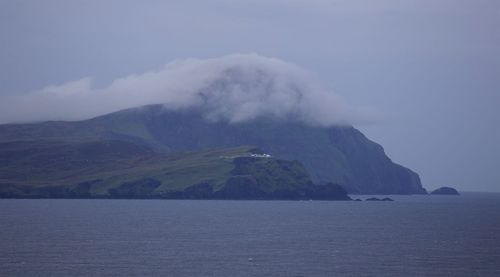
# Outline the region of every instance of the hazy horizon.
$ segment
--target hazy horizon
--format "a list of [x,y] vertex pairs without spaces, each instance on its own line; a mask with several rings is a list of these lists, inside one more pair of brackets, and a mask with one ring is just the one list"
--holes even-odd
[[[0,122],[58,119],[72,120],[85,118],[128,107],[159,101],[178,106],[199,104],[188,91],[195,91],[220,75],[200,74],[242,65],[244,72],[267,72],[274,87],[269,91],[250,88],[258,98],[236,97],[222,103],[212,104],[211,116],[246,121],[259,114],[284,116],[297,111],[303,120],[324,125],[347,123],[359,128],[369,138],[382,145],[391,159],[417,172],[425,188],[432,189],[442,186],[451,186],[463,191],[500,191],[500,31],[500,3],[496,1],[354,1],[224,1],[149,1],[141,4],[133,1],[0,1],[0,103]],[[293,99],[296,86],[300,88],[306,102]],[[250,95],[243,88],[240,96]]]

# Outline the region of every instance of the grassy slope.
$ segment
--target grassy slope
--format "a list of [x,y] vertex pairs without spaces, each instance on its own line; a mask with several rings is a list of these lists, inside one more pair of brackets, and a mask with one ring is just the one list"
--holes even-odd
[[227,149],[170,154],[158,154],[144,147],[121,141],[64,142],[54,141],[25,141],[17,142],[0,143],[0,183],[4,189],[10,185],[29,187],[60,186],[73,187],[80,183],[95,180],[100,180],[92,192],[98,194],[106,194],[108,190],[123,183],[147,177],[156,179],[162,183],[156,190],[161,191],[166,190],[170,191],[181,190],[191,185],[203,182],[209,182],[220,186],[229,176],[234,166],[232,156],[246,155],[254,148],[247,146]]
[[231,173],[236,176],[241,176],[250,175],[257,181],[259,189],[269,193],[278,190],[291,190],[304,188],[311,185],[311,180],[309,174],[299,162],[295,161],[288,161],[269,159],[264,158],[258,159],[247,157],[236,158],[234,162],[235,166]]

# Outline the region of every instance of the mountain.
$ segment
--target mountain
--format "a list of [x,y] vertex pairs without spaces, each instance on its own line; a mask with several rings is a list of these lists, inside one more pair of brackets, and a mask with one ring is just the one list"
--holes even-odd
[[138,108],[124,110],[87,120],[72,122],[59,121],[25,124],[14,124],[0,125],[0,141],[5,143],[35,140],[58,141],[69,143],[77,143],[106,140],[126,142],[138,147],[144,147],[159,153],[172,153],[236,147],[243,145],[252,145],[279,159],[300,161],[308,171],[313,182],[318,183],[332,182],[342,185],[351,193],[370,194],[426,194],[418,175],[414,172],[393,162],[386,156],[382,147],[366,138],[362,133],[350,126],[341,126],[325,127],[308,125],[298,121],[261,117],[254,120],[238,123],[232,123],[221,120],[215,122],[205,119],[199,109],[189,109],[174,111],[164,109],[162,105],[151,105]]
[[131,198],[218,199],[304,199],[351,200],[339,185],[314,185],[305,169],[299,162],[275,159],[266,155],[259,155],[259,150],[249,146],[201,151],[169,153],[157,153],[146,147],[123,141],[111,140],[87,141],[83,142],[34,140],[29,141],[7,142],[0,143],[0,198]]

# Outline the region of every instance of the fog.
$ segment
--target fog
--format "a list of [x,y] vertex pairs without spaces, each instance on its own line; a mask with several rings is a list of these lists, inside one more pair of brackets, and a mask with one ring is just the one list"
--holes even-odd
[[165,109],[174,110],[195,108],[202,111],[207,120],[214,121],[222,120],[235,123],[251,120],[260,117],[268,117],[297,120],[309,124],[327,126],[338,124],[357,124],[373,122],[378,113],[368,108],[351,108],[336,94],[322,85],[320,81],[311,73],[295,65],[278,59],[265,57],[255,54],[235,54],[222,57],[209,59],[190,59],[173,61],[160,70],[141,73],[120,78],[103,87],[96,87],[91,78],[84,78],[57,85],[53,85],[21,95],[9,95],[2,97],[0,104],[0,118],[4,123],[55,120],[75,120],[93,117],[122,109],[151,104],[163,104]]

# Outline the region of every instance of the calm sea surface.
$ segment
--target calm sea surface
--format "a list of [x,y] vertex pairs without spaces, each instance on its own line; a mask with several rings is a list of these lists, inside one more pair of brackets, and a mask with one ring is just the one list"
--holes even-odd
[[0,276],[500,276],[500,194],[468,193],[461,196],[416,196],[394,197],[395,202],[264,201],[103,200],[0,200]]

